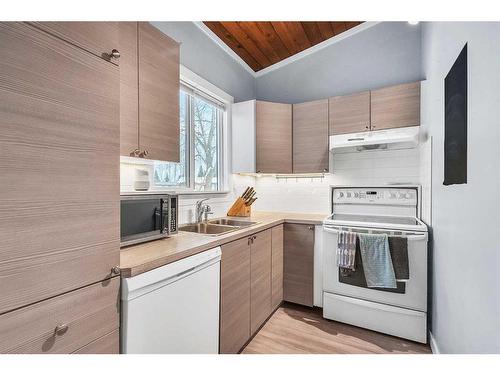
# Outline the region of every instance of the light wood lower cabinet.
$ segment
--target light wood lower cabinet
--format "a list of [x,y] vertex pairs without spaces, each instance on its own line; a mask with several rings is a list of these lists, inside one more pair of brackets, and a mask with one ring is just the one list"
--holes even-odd
[[117,329],[109,333],[81,348],[72,353],[74,354],[119,354],[119,329]]
[[222,245],[221,274],[220,331],[220,354],[238,353],[241,349],[263,324],[273,311],[282,302],[282,268],[283,234],[282,225],[277,227],[259,232],[238,240]]
[[314,225],[284,223],[284,300],[286,301],[313,307],[314,248]]
[[272,310],[276,309],[283,301],[283,260],[284,238],[284,229],[282,224],[273,228],[272,229],[272,275],[271,279],[272,287],[272,296],[271,300]]
[[248,340],[250,337],[250,241],[247,237],[221,246],[222,251],[221,266],[221,278],[220,319],[220,353],[225,354],[237,353]]
[[262,232],[257,233],[252,237],[251,246],[251,311],[250,315],[251,319],[251,334],[253,335],[265,321],[272,311],[271,300],[271,296],[272,292],[271,287],[272,242],[271,230],[267,230]]
[[[119,299],[120,277],[115,277],[102,282],[98,283],[7,313],[0,315],[0,353],[71,353],[118,329],[119,325]],[[106,351],[118,352],[118,340],[106,344]],[[90,348],[85,349],[96,353],[101,352],[97,344]]]
[[119,67],[26,23],[5,22],[0,24],[0,146],[0,295],[0,314],[109,278],[112,267],[119,264]]

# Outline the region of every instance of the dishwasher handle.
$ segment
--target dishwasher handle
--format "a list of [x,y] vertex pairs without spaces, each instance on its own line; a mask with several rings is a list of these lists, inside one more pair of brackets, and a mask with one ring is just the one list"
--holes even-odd
[[197,269],[199,267],[194,267],[187,269],[175,275],[173,278],[178,278],[183,276],[189,273],[191,273]]

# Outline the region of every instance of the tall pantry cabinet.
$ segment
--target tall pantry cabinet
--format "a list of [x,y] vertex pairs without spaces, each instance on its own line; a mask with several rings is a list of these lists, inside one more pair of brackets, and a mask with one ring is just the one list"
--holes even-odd
[[119,74],[118,24],[113,22],[99,23],[22,23],[6,22],[0,24],[0,145],[0,248],[0,353],[25,353],[118,352],[119,304],[119,280],[115,266],[119,265]]

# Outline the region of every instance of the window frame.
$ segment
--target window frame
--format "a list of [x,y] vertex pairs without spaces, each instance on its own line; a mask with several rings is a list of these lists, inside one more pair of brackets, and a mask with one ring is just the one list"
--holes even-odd
[[195,189],[196,170],[195,169],[194,122],[194,100],[195,96],[191,93],[187,92],[187,104],[189,109],[186,114],[186,142],[186,160],[188,163],[186,182],[185,186],[179,186],[164,185],[155,182],[153,177],[152,190],[159,191],[163,191],[167,190],[179,194],[191,194],[195,195],[212,194],[224,194],[228,193],[228,172],[229,174],[227,159],[229,155],[230,147],[228,133],[230,122],[231,105],[233,102],[233,98],[218,88],[181,65],[180,86],[191,87],[204,95],[199,95],[201,99],[210,102],[212,97],[215,104],[218,108],[217,101],[223,104],[224,110],[218,110],[217,129],[217,177],[218,183],[217,190],[201,191]]

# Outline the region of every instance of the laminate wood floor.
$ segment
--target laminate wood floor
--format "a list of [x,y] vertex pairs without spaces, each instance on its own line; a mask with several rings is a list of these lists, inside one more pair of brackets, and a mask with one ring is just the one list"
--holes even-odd
[[429,346],[353,326],[324,319],[320,308],[309,308],[292,304],[286,304],[279,308],[243,350],[241,354],[372,354],[376,353],[395,354],[431,354]]

